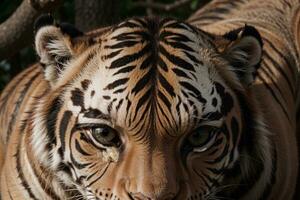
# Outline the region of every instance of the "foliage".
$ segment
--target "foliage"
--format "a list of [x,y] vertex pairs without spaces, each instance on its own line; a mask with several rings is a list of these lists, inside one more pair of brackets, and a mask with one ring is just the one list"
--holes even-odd
[[[21,50],[15,55],[2,61],[0,59],[0,91],[6,85],[8,81],[23,69],[27,66],[37,61],[37,57],[32,45],[29,46]],[[142,16],[146,15],[146,8],[140,7],[136,7],[134,3],[138,0],[120,0],[120,12],[119,21],[134,16]],[[156,15],[170,17],[175,17],[180,19],[184,19],[188,17],[197,7],[199,3],[199,0],[193,0],[188,5],[182,6],[175,10],[171,12],[164,12],[156,10],[152,11]],[[62,6],[53,13],[52,13],[57,20],[72,23],[74,23],[75,14],[74,11],[74,0],[64,0]],[[4,22],[15,10],[21,4],[22,0],[2,0],[0,3],[0,23]],[[165,3],[163,4],[173,3],[175,0],[157,0],[154,2]]]

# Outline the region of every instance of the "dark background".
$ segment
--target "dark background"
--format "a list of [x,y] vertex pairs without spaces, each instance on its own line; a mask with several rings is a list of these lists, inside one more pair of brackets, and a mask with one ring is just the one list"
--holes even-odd
[[34,50],[33,37],[34,39],[33,26],[34,21],[41,13],[51,13],[58,22],[68,22],[73,24],[82,31],[88,31],[100,27],[113,24],[130,17],[137,16],[156,15],[174,17],[178,19],[185,19],[200,7],[210,0],[63,0],[56,0],[48,5],[40,5],[41,0],[0,0],[0,92],[8,82],[18,73],[29,65],[37,61],[37,57]]

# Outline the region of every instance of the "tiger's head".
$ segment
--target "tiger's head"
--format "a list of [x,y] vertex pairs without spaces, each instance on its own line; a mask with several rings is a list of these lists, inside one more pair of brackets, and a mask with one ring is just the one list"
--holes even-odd
[[214,199],[222,197],[240,198],[251,191],[254,197],[262,192],[257,186],[267,184],[270,176],[270,153],[269,142],[263,127],[263,121],[258,112],[255,96],[250,91],[262,54],[262,44],[260,36],[256,29],[247,25],[222,36],[212,35],[183,22],[172,19],[142,18],[130,19],[112,27],[86,34],[82,34],[70,25],[54,25],[52,20],[46,17],[40,21],[36,35],[35,44],[46,79],[49,84],[48,94],[40,100],[36,113],[32,137],[32,144],[35,155],[42,165],[52,173],[62,189],[60,195],[71,196],[72,190],[84,199],[131,199],[146,200],[191,199]]

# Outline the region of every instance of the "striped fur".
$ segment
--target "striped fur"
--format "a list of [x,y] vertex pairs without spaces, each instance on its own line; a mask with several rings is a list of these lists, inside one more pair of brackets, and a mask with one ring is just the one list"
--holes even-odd
[[148,18],[133,18],[116,25],[84,35],[68,25],[56,25],[47,17],[39,20],[35,43],[37,52],[40,57],[40,63],[30,67],[13,79],[0,95],[0,135],[1,199],[137,199],[141,200],[194,199],[279,199],[297,199],[298,164],[297,127],[300,123],[299,110],[299,50],[300,46],[299,17],[300,2],[291,0],[251,0],[218,0],[197,11],[186,23],[172,19]]

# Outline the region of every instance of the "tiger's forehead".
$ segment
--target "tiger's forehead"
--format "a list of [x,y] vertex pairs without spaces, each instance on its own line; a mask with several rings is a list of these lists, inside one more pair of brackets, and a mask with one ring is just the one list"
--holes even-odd
[[220,110],[221,98],[216,91],[214,81],[220,81],[218,76],[213,67],[208,61],[212,50],[206,38],[200,34],[192,27],[184,23],[173,20],[157,21],[142,19],[132,19],[120,24],[102,37],[101,45],[85,68],[78,81],[78,88],[83,88],[84,104],[84,111],[97,110],[114,120],[114,124],[125,126],[133,132],[143,129],[148,130],[154,128],[168,132],[172,132],[187,128],[205,118],[211,113]]

